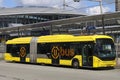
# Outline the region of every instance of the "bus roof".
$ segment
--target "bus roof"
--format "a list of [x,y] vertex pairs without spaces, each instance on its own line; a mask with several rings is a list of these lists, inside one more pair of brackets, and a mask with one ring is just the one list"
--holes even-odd
[[21,37],[19,38],[15,38],[11,40],[9,40],[5,43],[8,44],[29,44],[32,38],[33,37]]
[[[98,38],[109,38],[113,39],[111,37],[103,35],[86,35],[80,36],[66,35],[48,35],[46,36],[42,36],[38,37],[38,38],[37,42],[40,43],[49,43],[62,42],[74,42],[87,41],[95,41],[97,37]],[[22,38],[17,38],[10,40],[7,41],[6,44],[26,44],[30,43],[30,42],[32,38],[33,37],[20,37]]]
[[49,43],[53,42],[51,43],[58,42],[73,42],[86,41],[95,41],[96,38],[109,38],[113,39],[111,37],[104,35],[86,35],[80,36],[66,35],[50,35],[48,36],[42,36],[38,38],[38,43]]

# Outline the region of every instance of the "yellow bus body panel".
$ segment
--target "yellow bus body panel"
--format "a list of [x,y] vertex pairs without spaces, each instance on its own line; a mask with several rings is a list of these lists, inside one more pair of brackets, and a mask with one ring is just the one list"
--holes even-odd
[[42,36],[38,38],[38,43],[49,43],[62,42],[77,42],[80,41],[78,42],[83,41],[92,41],[94,40],[90,37],[86,36],[79,37],[79,36],[65,35],[51,35],[49,36]]
[[42,58],[37,58],[37,63],[50,64],[52,64],[52,60],[51,62],[52,59]]
[[60,63],[60,65],[63,65],[72,66],[72,59],[77,59],[79,62],[80,63],[79,66],[82,66],[82,56],[81,55],[77,55],[70,60],[62,60],[61,58]]
[[98,58],[94,56],[93,59],[93,66],[94,68],[101,67],[112,67],[116,66],[116,60],[107,61],[103,61]]
[[12,57],[12,61],[15,61],[20,62],[20,57]]
[[26,62],[30,62],[30,58],[26,58]]
[[82,66],[82,56],[80,55],[76,55],[74,58],[78,59],[79,62],[79,66]]
[[60,60],[60,65],[62,65],[71,66],[71,62],[73,61],[70,60]]
[[7,41],[6,44],[26,44],[30,43],[30,42],[32,38],[33,37],[19,37],[21,38],[17,38],[10,40]]
[[12,61],[12,55],[11,57],[10,53],[4,53],[4,60],[8,61]]
[[20,57],[12,57],[10,53],[4,53],[4,60],[9,61],[15,61],[19,62],[20,61]]

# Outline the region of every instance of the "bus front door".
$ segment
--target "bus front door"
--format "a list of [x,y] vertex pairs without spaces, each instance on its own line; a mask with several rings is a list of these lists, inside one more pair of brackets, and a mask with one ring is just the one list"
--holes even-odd
[[59,48],[56,46],[52,48],[52,55],[51,53],[52,59],[52,64],[55,65],[59,65]]
[[82,61],[83,65],[84,66],[91,66],[92,68],[93,62],[93,56],[92,58],[93,54],[93,50],[90,44],[85,44],[87,45],[84,45],[82,52],[82,59],[83,63]]

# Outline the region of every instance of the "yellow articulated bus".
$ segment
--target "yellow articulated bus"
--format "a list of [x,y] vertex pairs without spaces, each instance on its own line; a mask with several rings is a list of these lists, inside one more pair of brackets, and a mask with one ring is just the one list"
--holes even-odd
[[10,40],[7,41],[6,44],[7,47],[6,52],[4,55],[5,60],[8,61],[25,62],[34,63],[49,64],[56,65],[60,65],[71,66],[75,68],[84,67],[98,68],[103,67],[114,67],[116,64],[116,60],[115,48],[113,39],[109,36],[103,35],[94,35],[82,36],[64,35],[47,35],[49,36],[31,37],[25,37],[17,38]]

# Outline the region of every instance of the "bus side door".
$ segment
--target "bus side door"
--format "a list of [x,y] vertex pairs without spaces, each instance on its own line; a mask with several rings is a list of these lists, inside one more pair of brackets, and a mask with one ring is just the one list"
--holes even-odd
[[92,66],[93,64],[93,49],[92,44],[88,43],[85,43],[82,50],[82,54],[83,66]]

